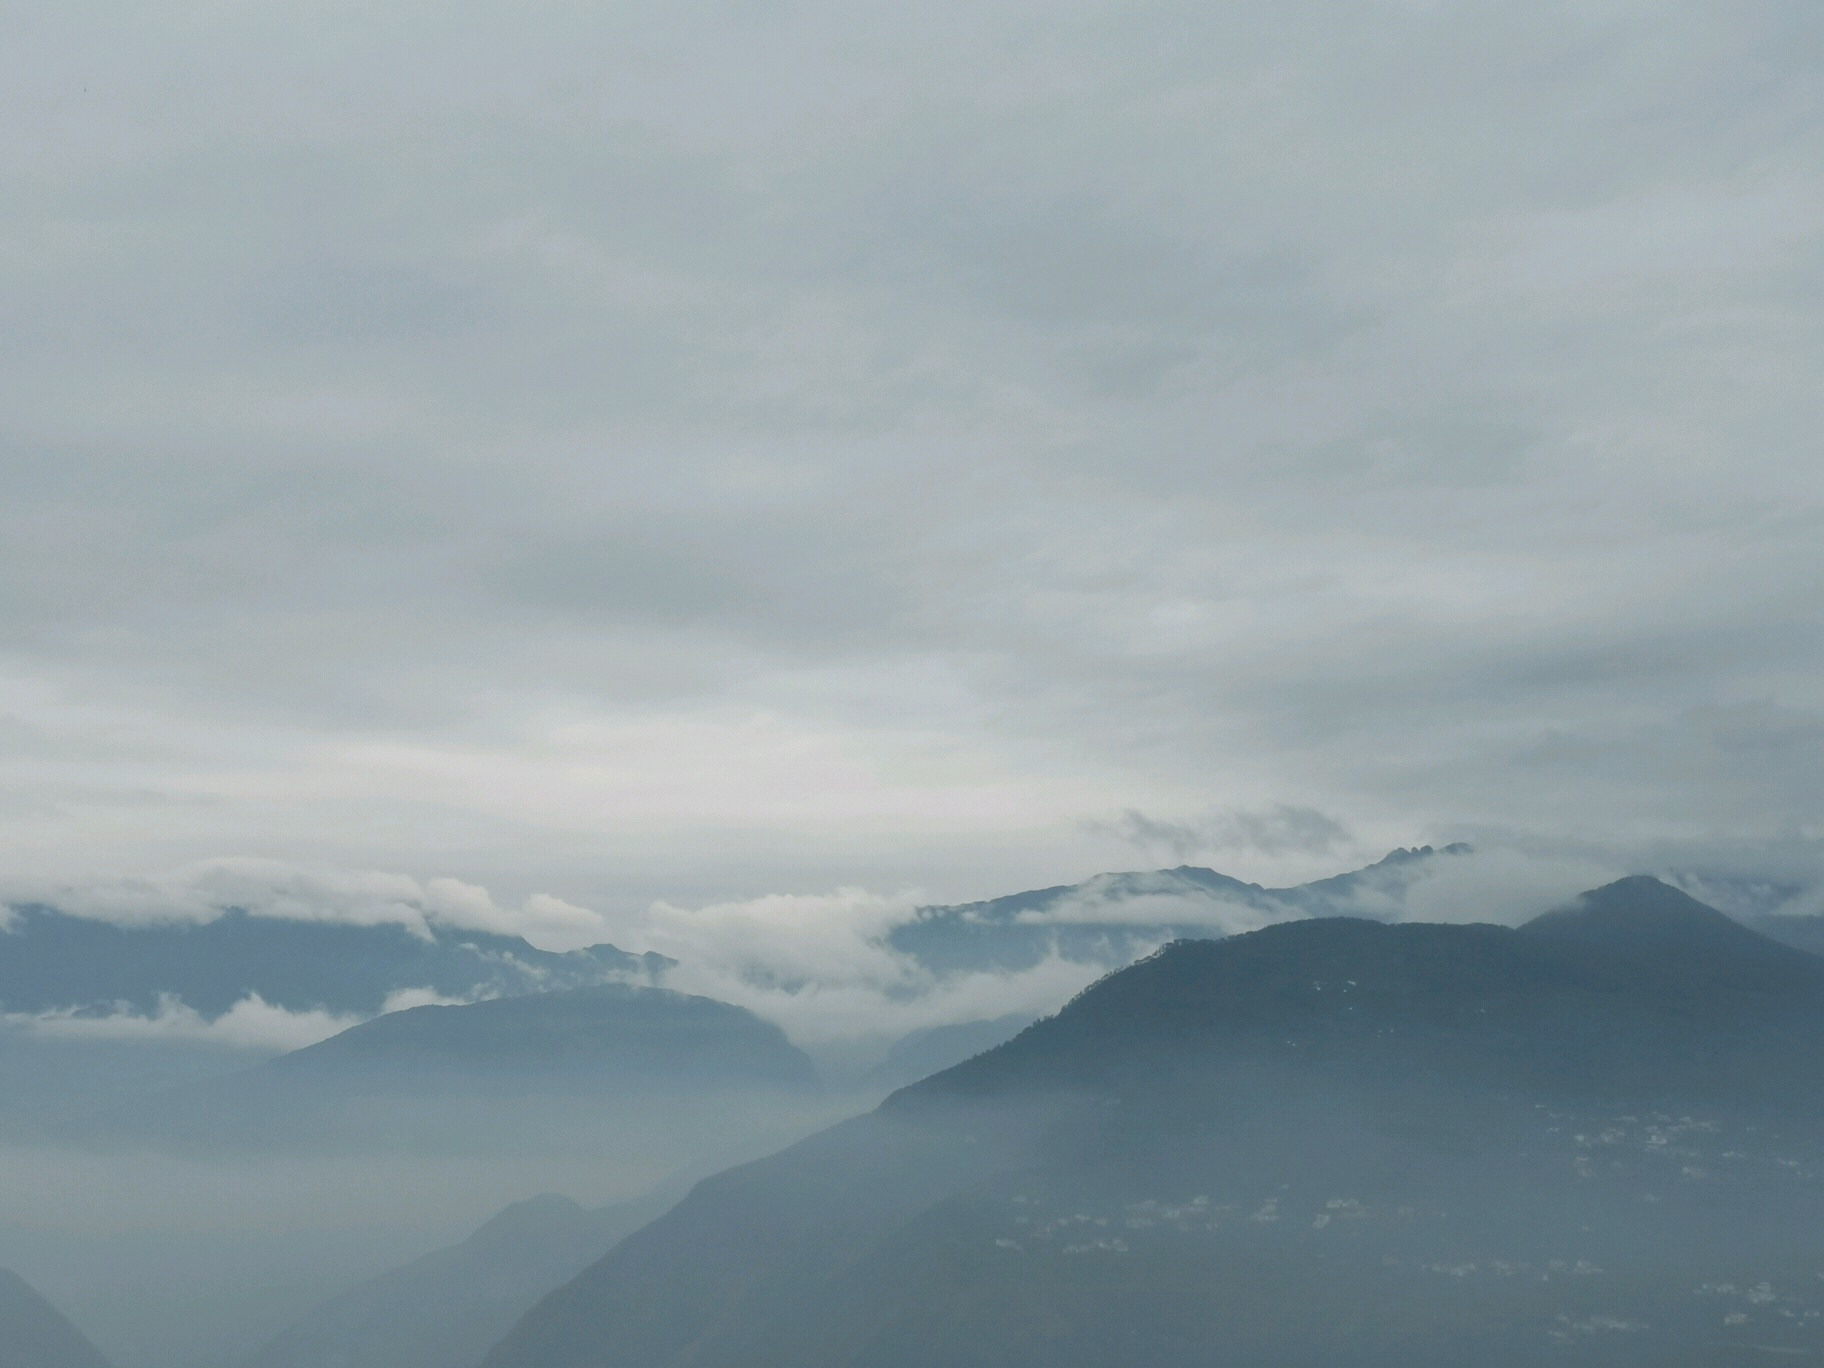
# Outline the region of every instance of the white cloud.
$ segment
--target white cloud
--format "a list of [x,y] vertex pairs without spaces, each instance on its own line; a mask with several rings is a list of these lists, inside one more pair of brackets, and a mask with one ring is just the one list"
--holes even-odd
[[1028,969],[1010,972],[973,971],[936,975],[923,972],[906,956],[900,956],[904,971],[889,985],[869,976],[808,981],[770,980],[751,965],[738,966],[719,960],[682,964],[666,977],[666,986],[735,1003],[781,1026],[794,1042],[809,1049],[861,1041],[886,1042],[919,1028],[1021,1013],[1037,1014],[1053,1011],[1113,966],[1064,958],[1054,953]]
[[688,908],[659,901],[643,916],[614,927],[616,943],[628,949],[658,951],[680,961],[665,977],[667,987],[739,1004],[780,1025],[797,1042],[810,1048],[857,1039],[888,1040],[920,1027],[1020,1012],[1052,1011],[1103,971],[1103,966],[1070,962],[1054,955],[1022,973],[934,973],[886,941],[892,929],[911,920],[924,899],[914,890],[882,895],[851,886],[826,894],[777,894]]
[[[156,1010],[146,1015],[123,1004],[108,1012],[71,1008],[35,1013],[0,1014],[0,1023],[46,1039],[102,1043],[185,1045],[268,1053],[287,1052],[309,1046],[370,1019],[357,1014],[339,1014],[319,1009],[293,1010],[269,1003],[256,991],[238,1000],[226,1012],[207,1018],[174,995],[160,994]],[[476,999],[446,996],[428,988],[408,988],[391,991],[382,1004],[381,1014],[430,1005],[464,1005]]]
[[[738,1003],[779,1024],[798,1042],[812,1047],[858,1036],[890,1037],[918,1027],[1024,1012],[1052,1011],[1116,963],[1065,959],[1053,951],[1031,968],[1015,972],[934,972],[889,943],[889,932],[912,919],[923,898],[912,890],[886,895],[846,887],[825,895],[774,895],[689,909],[662,902],[614,929],[623,948],[658,951],[680,962],[666,977],[666,986]],[[1354,904],[1332,910],[1384,920],[1519,923],[1629,870],[1588,856],[1494,849],[1395,864],[1364,885]],[[1021,912],[1016,921],[1027,926],[1115,925],[1144,933],[1151,928],[1194,928],[1218,936],[1241,934],[1308,914],[1292,902],[1243,903],[1162,870],[1152,874],[1098,876],[1046,908]]]
[[4,890],[7,903],[42,903],[70,915],[126,925],[211,921],[233,908],[263,918],[365,925],[398,924],[424,936],[434,927],[523,936],[539,945],[569,948],[601,942],[604,923],[597,914],[548,894],[532,894],[516,907],[499,905],[486,888],[451,877],[416,878],[406,874],[323,865],[303,866],[267,859],[218,857],[155,873],[69,883],[15,881]]
[[1033,925],[1105,924],[1129,926],[1177,926],[1205,928],[1220,935],[1240,934],[1303,915],[1291,906],[1256,906],[1213,894],[1164,875],[1115,878],[1101,875],[1085,882],[1078,891],[1041,910],[1029,910],[1019,914],[1018,921]]
[[[885,1041],[917,1028],[1015,1013],[1051,1011],[1116,963],[1066,959],[1054,950],[1023,971],[936,972],[893,946],[889,937],[930,900],[917,889],[882,894],[852,885],[821,894],[775,894],[690,907],[660,900],[641,912],[601,916],[556,899],[529,897],[518,909],[504,908],[475,884],[356,870],[301,869],[263,861],[220,861],[154,878],[98,886],[73,898],[73,911],[132,923],[218,915],[224,906],[244,906],[257,915],[360,923],[395,922],[419,929],[445,926],[521,932],[536,940],[610,941],[631,952],[655,951],[678,961],[665,986],[741,1005],[782,1026],[799,1043],[812,1048],[860,1040]],[[1383,865],[1358,882],[1352,900],[1326,910],[1390,921],[1518,923],[1626,873],[1668,869],[1662,856],[1631,858],[1557,849],[1494,846]],[[1095,876],[1044,909],[1022,911],[1016,921],[1026,927],[1119,926],[1137,933],[1136,954],[1175,927],[1216,935],[1241,934],[1308,914],[1296,903],[1262,895],[1246,902],[1168,871]],[[7,1020],[59,1038],[183,1041],[254,1048],[294,1048],[354,1024],[355,1018],[282,1010],[252,995],[211,1021],[171,998],[152,1014],[59,1012]],[[1790,881],[1760,889],[1738,881],[1707,886],[1700,875],[1673,875],[1727,907],[1795,910],[1815,903],[1816,867],[1791,849],[1784,855]],[[455,1001],[423,988],[393,993],[383,1010]]]
[[1608,860],[1591,854],[1537,853],[1502,848],[1478,849],[1468,854],[1430,860],[1416,867],[1411,880],[1363,900],[1361,913],[1391,920],[1427,922],[1475,922],[1515,925],[1568,902],[1576,895],[1635,871],[1624,861]]
[[425,1006],[454,1006],[467,1005],[482,998],[448,996],[429,988],[406,988],[393,991],[384,999],[381,1009],[382,1014]]
[[173,996],[161,996],[157,1010],[148,1016],[123,1007],[103,1016],[71,1009],[35,1014],[7,1014],[1,1019],[9,1026],[52,1040],[138,1044],[176,1044],[275,1053],[295,1050],[327,1038],[358,1024],[363,1018],[316,1010],[294,1011],[270,1004],[255,992],[236,1002],[228,1011],[208,1019]]

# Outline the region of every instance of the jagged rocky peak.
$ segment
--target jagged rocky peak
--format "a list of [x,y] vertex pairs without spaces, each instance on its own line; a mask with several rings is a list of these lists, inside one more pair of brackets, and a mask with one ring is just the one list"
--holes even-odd
[[1436,855],[1444,855],[1453,856],[1473,853],[1473,846],[1464,842],[1453,842],[1441,847],[1434,847],[1428,844],[1412,847],[1396,847],[1376,863],[1381,865],[1402,863],[1426,858]]

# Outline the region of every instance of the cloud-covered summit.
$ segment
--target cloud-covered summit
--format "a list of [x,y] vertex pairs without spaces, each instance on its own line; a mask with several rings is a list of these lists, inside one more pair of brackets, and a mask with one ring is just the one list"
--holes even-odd
[[[1808,884],[1688,872],[1670,864],[1456,843],[1398,848],[1376,861],[1297,884],[1267,885],[1198,865],[1113,872],[970,903],[940,904],[915,888],[882,893],[858,886],[693,904],[660,900],[637,912],[572,910],[554,933],[533,911],[504,909],[487,891],[446,879],[242,862],[66,889],[70,907],[18,906],[0,940],[0,1004],[8,1024],[51,1038],[282,1048],[307,1044],[382,1011],[425,1002],[460,1002],[613,982],[654,983],[750,1008],[811,1049],[878,1048],[909,1031],[1051,1011],[1092,980],[1176,938],[1215,938],[1309,917],[1350,916],[1386,921],[1518,923],[1628,873],[1650,868],[1779,938],[1824,947]],[[516,917],[536,941],[471,925]],[[452,886],[462,892],[451,913],[438,896]]]
[[[306,1046],[377,1014],[428,1003],[460,1002],[613,983],[650,983],[670,965],[662,956],[638,956],[604,943],[558,952],[537,948],[521,937],[425,919],[420,904],[377,902],[372,895],[378,876],[355,871],[317,871],[309,878],[282,879],[279,892],[219,907],[202,900],[200,886],[178,880],[129,882],[133,897],[122,901],[115,885],[70,897],[70,906],[16,905],[0,933],[0,1027],[52,1040],[210,1046],[273,1051]],[[202,881],[210,892],[259,893],[259,881],[242,877],[228,883]],[[420,886],[396,875],[382,885],[395,895]],[[471,888],[459,908],[490,904],[485,890]],[[161,885],[175,894],[168,903],[152,896]]]

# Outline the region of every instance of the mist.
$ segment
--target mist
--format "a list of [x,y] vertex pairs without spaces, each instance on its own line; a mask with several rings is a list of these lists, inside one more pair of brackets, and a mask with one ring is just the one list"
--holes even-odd
[[[1209,6],[1173,0],[912,0],[897,6],[202,0],[0,4],[0,1309],[43,1368],[819,1368],[893,1368],[896,1352],[991,1368],[1211,1344],[1237,1363],[1483,1362],[1506,1325],[1517,1365],[1560,1348],[1623,1368],[1716,1341],[1808,1351],[1814,1117],[1779,1102],[1818,1091],[1813,961],[1824,952],[1824,401],[1824,10],[1803,0],[1289,0]],[[1419,947],[1468,977],[1409,975],[1389,947]]]

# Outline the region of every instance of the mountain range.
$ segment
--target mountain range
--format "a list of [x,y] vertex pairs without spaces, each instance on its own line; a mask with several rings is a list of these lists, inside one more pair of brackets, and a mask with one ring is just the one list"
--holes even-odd
[[[660,955],[629,955],[608,944],[565,953],[543,952],[517,937],[431,927],[420,932],[397,924],[353,925],[259,917],[232,909],[211,922],[122,926],[32,906],[0,911],[0,1131],[36,1134],[48,1124],[118,1107],[141,1095],[228,1074],[285,1051],[290,1039],[336,1029],[338,1023],[377,1016],[403,997],[467,1000],[556,992],[612,982],[653,983],[673,962]],[[223,1018],[238,1006],[255,1006],[248,1031]],[[312,1014],[291,1025],[284,1013]]]
[[171,922],[125,925],[65,914],[44,906],[15,907],[0,925],[0,1007],[12,1014],[62,1011],[155,1013],[169,999],[180,1003],[213,1020],[251,994],[286,1010],[365,1016],[378,1014],[392,995],[409,990],[462,1000],[576,988],[609,981],[650,981],[672,962],[659,955],[634,956],[607,944],[560,954],[539,950],[520,937],[433,927],[420,930],[393,923],[362,925],[256,916],[232,909],[205,923]]
[[[33,905],[0,911],[0,1132],[33,1137],[98,1114],[126,1115],[151,1095],[218,1082],[212,1096],[250,1095],[258,1086],[226,1079],[286,1048],[285,1040],[380,1014],[401,1001],[428,996],[461,1002],[562,992],[606,983],[661,984],[674,962],[659,954],[630,955],[608,944],[565,953],[543,952],[517,937],[397,924],[359,925],[259,916],[231,908],[209,922],[148,922],[120,925]],[[1386,909],[1421,871],[1467,847],[1397,851],[1370,868],[1293,889],[1268,889],[1197,868],[1097,876],[1083,884],[1039,890],[975,904],[926,908],[890,935],[891,945],[937,973],[1018,970],[1054,952],[1109,968],[1127,962],[1175,935],[1208,934],[1212,909],[1245,907],[1261,918]],[[1026,1021],[1009,1019],[939,1026],[903,1043],[857,1086],[866,1091],[899,1086],[998,1042]],[[259,1019],[238,1030],[224,1015],[257,999]],[[295,1023],[272,1019],[285,1013],[316,1014]],[[234,1109],[237,1117],[255,1118],[252,1103]],[[338,1050],[370,1039],[358,1034]]]
[[[542,951],[516,936],[397,924],[358,925],[254,915],[232,908],[208,922],[111,923],[27,904],[0,910],[0,1011],[15,1018],[54,1013],[151,1015],[177,1002],[211,1021],[251,995],[287,1011],[371,1018],[402,992],[461,1002],[618,982],[659,984],[675,962],[660,954],[632,955],[608,944],[562,953]],[[1054,952],[1068,958],[1118,966],[1170,939],[1211,936],[1226,927],[1332,915],[1401,920],[1410,888],[1475,852],[1465,843],[1397,849],[1365,868],[1295,886],[1267,887],[1199,866],[1099,874],[1080,883],[1025,891],[979,902],[926,906],[887,935],[888,944],[935,972],[1025,970]],[[1770,937],[1809,949],[1824,949],[1824,917],[1769,914],[1792,891],[1736,881],[1731,912]]]
[[83,1117],[70,1128],[72,1138],[148,1141],[185,1148],[250,1150],[267,1153],[324,1148],[433,1154],[537,1151],[544,1148],[669,1156],[679,1162],[743,1142],[752,1131],[780,1124],[820,1100],[816,1070],[778,1027],[737,1006],[656,987],[607,984],[461,1005],[429,1005],[392,1012],[250,1069],[138,1097],[100,1117]]
[[1403,895],[1415,880],[1437,873],[1441,864],[1474,853],[1466,843],[1397,849],[1368,867],[1301,885],[1273,889],[1196,866],[1097,875],[1080,883],[1033,890],[974,903],[926,907],[890,933],[888,942],[934,971],[1021,971],[1056,953],[1067,959],[1115,965],[1126,963],[1167,940],[1220,934],[1216,927],[1238,921],[1260,923],[1297,918],[1345,916],[1395,918],[1403,911]]
[[1285,923],[1219,941],[1181,941],[1099,981],[1051,1019],[771,1158],[719,1175],[534,1308],[486,1358],[486,1368],[903,1368],[919,1365],[1326,1365],[1724,1365],[1824,1354],[1824,960],[1763,937],[1655,879],[1622,880],[1523,926],[1391,924],[1341,917]]

